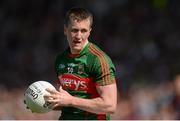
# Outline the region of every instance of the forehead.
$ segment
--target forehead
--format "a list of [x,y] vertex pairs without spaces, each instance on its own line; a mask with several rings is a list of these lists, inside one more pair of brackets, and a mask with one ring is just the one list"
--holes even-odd
[[78,28],[76,27],[81,28],[90,28],[91,27],[91,23],[89,19],[79,20],[75,20],[77,19],[73,20],[70,20],[70,22],[68,26],[68,27],[73,28]]

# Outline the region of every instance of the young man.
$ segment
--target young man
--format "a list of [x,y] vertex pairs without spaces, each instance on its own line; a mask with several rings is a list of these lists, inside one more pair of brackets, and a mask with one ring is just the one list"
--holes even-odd
[[110,58],[100,49],[94,44],[89,42],[88,39],[92,28],[93,18],[92,14],[88,10],[81,8],[72,8],[67,12],[65,20],[64,29],[64,33],[67,38],[69,44],[69,48],[60,55],[58,55],[55,64],[56,70],[58,77],[59,91],[55,90],[47,89],[47,91],[52,95],[46,95],[45,97],[46,101],[50,102],[54,110],[62,110],[62,113],[59,119],[62,120],[105,120],[110,118],[111,113],[115,112],[117,103],[117,90],[115,76],[115,68]]

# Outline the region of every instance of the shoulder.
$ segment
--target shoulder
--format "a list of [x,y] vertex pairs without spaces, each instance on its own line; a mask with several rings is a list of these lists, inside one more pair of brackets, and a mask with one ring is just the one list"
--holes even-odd
[[107,61],[111,60],[109,56],[100,48],[96,45],[92,43],[90,43],[89,48],[89,52],[91,56],[92,57],[96,60],[99,59],[97,60],[102,60],[102,59],[106,61],[107,59]]
[[69,50],[69,48],[67,48],[67,49],[57,54],[56,59],[61,58],[67,56],[67,54]]
[[113,63],[110,57],[103,51],[97,46],[95,44],[91,43],[89,46],[89,53],[87,61],[89,66],[92,65],[92,68],[95,70],[107,68],[115,68]]
[[65,59],[67,54],[67,50],[66,50],[62,52],[57,54],[57,56],[55,58],[55,63],[59,63],[57,62],[61,61]]

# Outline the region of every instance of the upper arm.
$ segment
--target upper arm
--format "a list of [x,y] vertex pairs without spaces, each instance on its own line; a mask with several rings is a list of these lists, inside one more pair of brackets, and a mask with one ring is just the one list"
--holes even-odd
[[105,104],[108,105],[109,108],[112,108],[109,110],[113,109],[112,110],[113,113],[116,108],[117,104],[117,87],[116,83],[113,83],[108,85],[102,86],[98,86],[96,87],[101,99],[102,99]]

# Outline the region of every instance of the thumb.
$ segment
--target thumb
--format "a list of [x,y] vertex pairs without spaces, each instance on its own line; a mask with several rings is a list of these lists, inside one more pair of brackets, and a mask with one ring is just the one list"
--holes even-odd
[[60,93],[61,92],[63,91],[62,86],[59,87],[59,88]]

